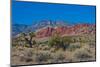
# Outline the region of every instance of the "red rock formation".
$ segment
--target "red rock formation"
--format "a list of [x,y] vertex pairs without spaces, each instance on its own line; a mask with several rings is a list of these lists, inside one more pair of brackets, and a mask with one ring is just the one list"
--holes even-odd
[[44,37],[48,37],[51,36],[54,30],[54,28],[48,27],[40,30],[36,33],[36,37],[40,38]]
[[55,34],[58,34],[62,36],[63,35],[74,35],[87,34],[95,34],[95,25],[90,24],[92,25],[86,24],[78,24],[73,26],[67,27],[57,27],[55,28],[51,27],[47,27],[42,29],[37,32],[36,33],[36,37],[39,38],[47,37],[51,36]]

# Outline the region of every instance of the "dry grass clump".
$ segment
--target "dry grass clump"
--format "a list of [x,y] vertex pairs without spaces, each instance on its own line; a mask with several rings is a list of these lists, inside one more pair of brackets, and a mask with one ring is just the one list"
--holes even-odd
[[23,62],[29,62],[33,61],[32,57],[30,57],[22,55],[21,57],[20,55],[20,61]]
[[23,56],[23,53],[21,57],[20,55],[21,58],[20,58],[22,62],[24,60],[26,62],[30,62],[34,60],[32,58],[33,54],[32,50],[27,51]]
[[71,44],[70,44],[67,50],[71,51],[75,51],[77,49],[81,48],[83,46],[79,43],[73,43]]
[[74,52],[74,57],[76,60],[77,61],[89,61],[95,59],[93,56],[95,55],[93,55],[87,50],[83,48],[79,49]]
[[37,52],[34,58],[34,60],[38,63],[46,63],[50,58],[51,60],[51,57],[50,52],[44,51],[40,51],[38,52]]
[[11,53],[13,54],[10,56],[14,57],[10,60],[12,60],[12,65],[13,63],[16,64],[23,64],[33,62],[33,55],[34,53],[32,48],[28,48],[24,47],[25,48],[21,47],[17,48],[19,47],[14,48],[16,47],[13,48],[11,49],[15,51]]
[[39,45],[38,48],[40,50],[50,50],[50,47],[47,45]]
[[95,46],[96,42],[90,42],[89,44],[90,48],[95,48],[96,44]]
[[56,51],[55,53],[51,53],[51,57],[52,57],[51,63],[55,63],[64,62],[65,60],[65,56],[63,51],[61,50]]

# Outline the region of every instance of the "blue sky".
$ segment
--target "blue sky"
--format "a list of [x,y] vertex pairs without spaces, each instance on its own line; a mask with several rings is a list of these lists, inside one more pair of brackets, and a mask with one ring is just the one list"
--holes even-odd
[[95,6],[85,6],[75,5],[69,4],[71,5],[67,4],[69,5],[61,4],[49,4],[45,3],[29,2],[25,2],[13,1],[12,4],[12,23],[25,24],[29,24],[27,25],[33,24],[39,21],[44,20],[51,20],[53,21],[60,20],[64,21],[69,24],[84,23],[90,23],[94,24],[96,19],[95,18]]

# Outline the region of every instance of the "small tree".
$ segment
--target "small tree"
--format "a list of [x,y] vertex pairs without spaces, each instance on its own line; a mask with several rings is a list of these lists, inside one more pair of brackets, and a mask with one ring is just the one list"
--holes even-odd
[[[36,36],[35,35],[33,32],[31,32],[28,34],[29,38],[28,39],[27,34],[23,33],[21,35],[29,45],[30,48],[32,48],[32,43],[33,45],[32,40],[32,38]],[[36,42],[35,41],[35,43],[36,43]]]
[[58,47],[59,41],[60,43],[60,38],[57,36],[52,36],[49,41],[49,46],[51,47],[56,46],[54,47]]
[[49,46],[57,48],[63,48],[64,50],[68,47],[69,43],[66,42],[64,38],[63,38],[58,35],[54,36],[53,35],[49,41]]

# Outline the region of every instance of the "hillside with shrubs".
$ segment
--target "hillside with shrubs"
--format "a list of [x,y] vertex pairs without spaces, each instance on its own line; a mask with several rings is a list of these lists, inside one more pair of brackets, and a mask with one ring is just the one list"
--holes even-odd
[[96,44],[96,34],[95,25],[93,24],[75,24],[77,25],[67,26],[69,25],[65,26],[64,25],[60,26],[47,26],[39,29],[35,31],[26,32],[22,32],[13,37],[12,38],[12,45],[11,52],[12,50],[11,57],[11,63],[14,65],[19,65],[36,64],[42,64],[53,63],[72,62],[76,62],[91,61],[95,61],[96,59],[96,55],[95,57],[96,51],[95,52]]

